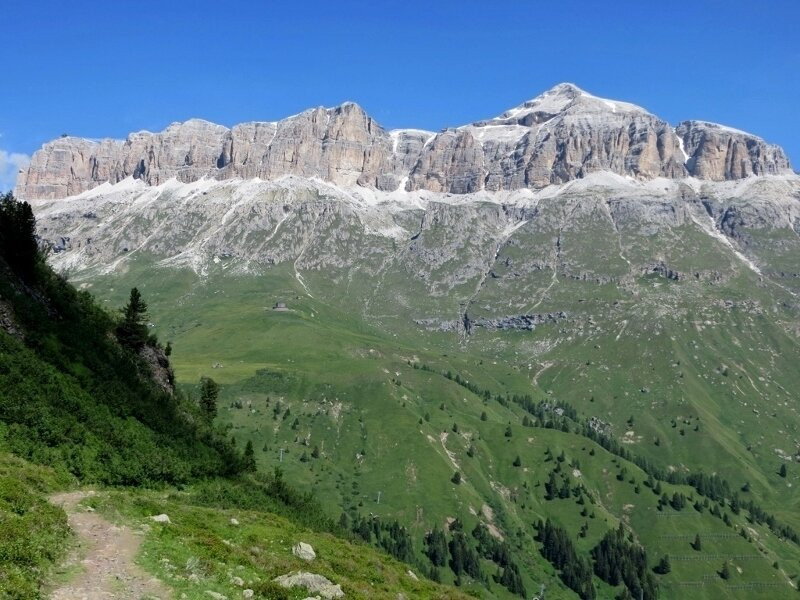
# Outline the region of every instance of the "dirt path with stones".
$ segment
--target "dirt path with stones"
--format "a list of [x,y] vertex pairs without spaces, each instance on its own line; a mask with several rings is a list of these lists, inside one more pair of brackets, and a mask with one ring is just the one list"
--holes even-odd
[[169,590],[159,581],[142,570],[134,561],[142,539],[126,526],[117,526],[95,513],[78,506],[80,501],[94,494],[90,491],[78,491],[54,495],[49,499],[52,503],[62,507],[67,514],[70,527],[80,540],[80,554],[71,559],[72,563],[81,565],[82,570],[71,582],[61,585],[50,593],[51,600],[105,600],[114,599],[127,600],[158,599],[165,600],[171,597]]

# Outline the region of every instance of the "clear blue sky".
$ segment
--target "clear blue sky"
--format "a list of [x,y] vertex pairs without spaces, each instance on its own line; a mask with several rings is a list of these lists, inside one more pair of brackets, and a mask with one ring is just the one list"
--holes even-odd
[[172,121],[199,117],[227,125],[249,120],[275,120],[313,106],[355,100],[384,126],[437,129],[493,116],[562,81],[570,81],[595,94],[637,103],[673,123],[692,117],[715,121],[749,131],[785,147],[797,168],[800,164],[800,0],[683,0],[503,2],[390,0],[317,2],[153,1],[9,0],[0,9],[4,56],[0,64],[0,188],[8,187],[10,162],[20,162],[46,141],[63,133],[91,137],[124,137],[130,130],[160,130]]

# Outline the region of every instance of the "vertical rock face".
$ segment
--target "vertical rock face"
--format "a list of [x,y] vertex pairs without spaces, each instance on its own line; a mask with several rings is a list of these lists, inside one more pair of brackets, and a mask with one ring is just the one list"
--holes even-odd
[[117,157],[116,163],[112,169],[118,180],[131,175],[144,181],[150,185],[157,185],[173,178],[185,183],[196,181],[217,167],[222,142],[228,131],[225,127],[195,119],[182,123],[170,125],[166,130],[158,134],[143,132],[129,136]]
[[790,169],[790,163],[782,149],[775,145],[767,144],[764,140],[743,132],[716,124],[699,121],[685,121],[678,125],[675,132],[682,139],[686,151],[689,156],[687,165],[692,175],[699,178],[717,181],[739,179],[754,175],[778,174]]
[[569,84],[561,84],[542,95],[491,120],[478,122],[438,136],[425,150],[410,179],[410,189],[426,189],[456,193],[474,192],[480,189],[501,190],[542,187],[582,177],[591,172],[602,170],[643,178],[687,176],[679,141],[671,126],[635,105],[596,98]]
[[197,119],[171,125],[161,133],[142,132],[129,135],[125,141],[93,141],[68,136],[45,144],[18,178],[16,194],[23,199],[54,199],[75,195],[107,181],[114,183],[131,176],[153,186],[172,179],[187,183],[202,178],[257,178],[272,180],[288,175],[320,179],[345,187],[363,186],[381,190],[425,190],[457,194],[542,187],[581,178],[595,171],[607,171],[640,179],[695,177],[716,181],[785,172],[791,166],[782,150],[748,134],[709,123],[688,120],[676,128],[634,104],[597,98],[570,84],[562,84],[496,118],[437,133],[410,129],[387,132],[358,105],[350,102],[331,109],[315,108],[277,122],[250,122],[228,128]]

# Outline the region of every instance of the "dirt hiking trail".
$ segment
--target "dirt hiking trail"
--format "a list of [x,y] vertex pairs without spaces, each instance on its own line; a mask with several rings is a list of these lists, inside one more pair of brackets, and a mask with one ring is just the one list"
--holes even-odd
[[63,508],[67,514],[70,527],[79,539],[79,553],[67,560],[67,566],[78,565],[83,569],[68,583],[61,584],[50,593],[51,600],[107,600],[111,599],[130,600],[152,599],[167,600],[172,595],[161,582],[145,572],[133,562],[143,539],[125,526],[117,526],[95,513],[78,506],[80,501],[95,494],[91,491],[75,491],[51,496],[50,502]]

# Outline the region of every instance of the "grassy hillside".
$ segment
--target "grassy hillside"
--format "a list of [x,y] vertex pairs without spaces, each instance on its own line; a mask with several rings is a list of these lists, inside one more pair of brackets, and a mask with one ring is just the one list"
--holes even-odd
[[[175,344],[177,380],[192,394],[198,377],[208,375],[222,383],[221,418],[230,424],[240,446],[251,440],[262,469],[281,467],[292,484],[313,489],[332,519],[340,518],[358,533],[362,520],[376,514],[382,525],[365,538],[391,548],[381,537],[395,519],[406,531],[413,547],[409,559],[423,572],[499,598],[514,595],[499,583],[505,569],[491,559],[479,558],[483,582],[428,560],[425,535],[438,526],[450,542],[459,532],[448,525],[457,518],[472,547],[482,552],[474,530],[480,522],[506,544],[528,594],[545,585],[551,594],[571,595],[559,571],[544,556],[535,523],[552,518],[569,533],[578,555],[589,561],[593,547],[621,522],[646,551],[649,571],[666,555],[672,567],[667,575],[654,575],[662,597],[751,597],[754,593],[790,594],[797,582],[800,547],[785,537],[785,526],[796,527],[791,487],[797,475],[791,465],[783,478],[771,447],[785,446],[786,428],[795,427],[795,407],[788,399],[774,404],[769,395],[745,395],[744,385],[771,388],[780,396],[796,375],[787,365],[798,347],[773,321],[742,310],[714,312],[714,335],[708,335],[709,308],[654,323],[619,306],[590,323],[565,323],[558,335],[564,341],[532,362],[522,349],[550,345],[558,325],[543,326],[532,332],[476,332],[466,345],[449,334],[427,333],[418,328],[378,329],[351,303],[341,305],[309,297],[291,274],[275,267],[268,276],[252,277],[213,272],[200,281],[188,272],[165,274],[135,260],[124,273],[93,280],[92,288],[116,305],[130,282],[137,281],[151,301],[161,336]],[[770,343],[769,378],[747,380],[756,354],[735,349]],[[686,479],[719,473],[728,484],[721,494]],[[546,483],[558,464],[557,485],[570,487],[568,497],[547,499]],[[576,307],[591,315],[594,308],[578,300],[582,284],[561,281]],[[624,590],[593,577],[597,597],[613,597]],[[538,416],[512,400],[515,393],[534,402]],[[554,412],[565,400],[575,413],[565,420]],[[643,279],[658,295],[666,282]],[[686,498],[680,511],[671,506],[674,494]],[[287,302],[289,311],[271,310],[278,300]],[[729,562],[730,580],[719,576],[724,562]],[[700,552],[689,545],[698,534],[703,541]],[[591,422],[606,434],[601,437],[587,430]],[[755,424],[765,418],[776,425],[759,429]],[[313,274],[305,277],[316,296]]]

